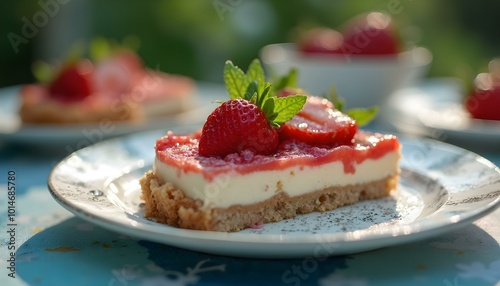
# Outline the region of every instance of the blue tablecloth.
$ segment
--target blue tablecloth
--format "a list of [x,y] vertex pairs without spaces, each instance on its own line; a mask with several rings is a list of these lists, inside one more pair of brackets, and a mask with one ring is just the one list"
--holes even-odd
[[[49,193],[47,187],[47,177],[52,167],[67,154],[51,154],[39,149],[0,144],[1,178],[0,214],[1,235],[0,285],[216,285],[220,284],[241,285],[441,285],[449,286],[470,285],[494,285],[500,283],[500,209],[458,230],[417,242],[351,255],[332,257],[325,260],[297,259],[287,260],[263,260],[226,257],[204,254],[128,237],[99,227],[78,218],[56,203]],[[9,200],[7,189],[9,180],[16,182],[15,212],[16,224],[14,228],[9,226]],[[486,158],[500,166],[500,153],[482,153]],[[16,176],[9,179],[9,172]]]

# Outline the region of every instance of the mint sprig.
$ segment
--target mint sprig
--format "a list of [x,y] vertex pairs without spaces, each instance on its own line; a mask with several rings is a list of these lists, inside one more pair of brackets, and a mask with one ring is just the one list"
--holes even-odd
[[52,81],[54,76],[54,69],[52,66],[45,62],[40,60],[36,60],[32,65],[32,72],[37,82],[42,83],[48,83]]
[[355,108],[347,110],[344,113],[353,118],[360,127],[366,125],[374,119],[378,111],[378,107],[374,106],[373,107],[367,108]]
[[374,106],[369,108],[355,108],[344,110],[345,105],[344,100],[337,95],[335,88],[331,85],[329,96],[329,100],[332,102],[336,109],[346,114],[355,120],[359,127],[365,126],[375,118],[378,112],[378,107]]
[[[265,114],[269,122],[272,126],[277,127],[291,119],[302,109],[307,100],[307,96],[299,94],[280,98],[276,97],[277,88],[272,88],[272,84],[266,81],[264,71],[258,59],[254,59],[250,64],[246,73],[230,61],[226,61],[224,69],[224,79],[228,93],[231,99],[245,99],[257,105]],[[293,72],[290,78],[282,82],[288,83],[296,78],[296,72]]]
[[274,102],[274,110],[277,114],[273,120],[278,124],[282,124],[292,119],[302,108],[306,102],[307,97],[303,95],[292,95],[294,96],[281,97],[277,97],[273,98]]

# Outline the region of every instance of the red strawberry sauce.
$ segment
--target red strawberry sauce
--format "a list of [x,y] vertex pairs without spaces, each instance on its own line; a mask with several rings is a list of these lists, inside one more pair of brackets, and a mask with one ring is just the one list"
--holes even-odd
[[198,154],[199,133],[192,136],[178,136],[170,132],[165,136],[157,140],[155,148],[157,158],[166,164],[173,166],[186,173],[190,172],[203,173],[204,177],[210,181],[219,175],[230,171],[242,174],[251,173],[257,171],[282,170],[294,166],[308,166],[313,167],[332,162],[339,161],[343,163],[345,173],[355,173],[355,165],[361,163],[367,159],[377,159],[389,152],[399,149],[400,146],[396,136],[358,131],[354,138],[354,144],[334,147],[311,146],[305,143],[288,140],[281,143],[275,153],[271,155],[255,155],[249,151],[244,151],[240,154],[230,154],[223,158],[217,157],[203,157]]

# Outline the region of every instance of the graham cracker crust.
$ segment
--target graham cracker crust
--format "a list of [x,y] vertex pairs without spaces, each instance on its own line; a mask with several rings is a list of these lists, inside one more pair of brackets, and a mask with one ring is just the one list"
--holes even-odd
[[392,175],[380,180],[368,183],[337,187],[331,187],[300,196],[290,197],[282,191],[264,202],[245,206],[237,205],[226,208],[211,208],[203,207],[203,202],[186,197],[182,190],[174,188],[173,184],[168,182],[161,184],[152,171],[148,171],[140,180],[142,192],[141,198],[145,201],[145,213],[146,217],[155,219],[155,221],[173,226],[187,229],[229,232],[238,231],[257,224],[275,222],[294,217],[299,214],[303,214],[316,211],[323,212],[364,200],[381,198],[389,195],[391,190],[397,187],[399,174]]

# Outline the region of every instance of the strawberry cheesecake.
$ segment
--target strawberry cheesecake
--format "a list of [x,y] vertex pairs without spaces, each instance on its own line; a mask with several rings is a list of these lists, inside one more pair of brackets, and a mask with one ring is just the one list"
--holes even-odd
[[140,121],[148,118],[182,111],[188,108],[195,85],[191,79],[180,75],[173,75],[146,69],[137,54],[127,50],[120,50],[98,61],[92,61],[82,58],[70,62],[55,70],[47,82],[25,85],[20,89],[20,116],[23,123],[87,123],[98,122],[102,120],[121,121]]
[[[235,231],[316,211],[323,212],[364,200],[384,197],[397,187],[399,174],[400,144],[395,136],[361,131],[353,118],[335,108],[328,100],[304,94],[301,90],[295,89],[300,93],[273,91],[268,83],[251,86],[254,76],[262,73],[258,62],[253,62],[246,74],[230,63],[226,63],[225,78],[229,93],[232,99],[221,104],[208,118],[201,131],[188,135],[179,135],[169,132],[157,141],[155,146],[156,156],[152,170],[147,172],[140,180],[145,207],[145,215],[158,222],[181,228],[216,231]],[[238,91],[236,87],[248,84],[248,88]],[[233,86],[235,77],[237,84]]]

